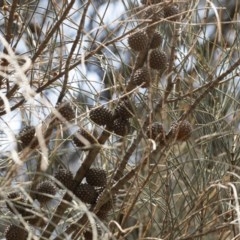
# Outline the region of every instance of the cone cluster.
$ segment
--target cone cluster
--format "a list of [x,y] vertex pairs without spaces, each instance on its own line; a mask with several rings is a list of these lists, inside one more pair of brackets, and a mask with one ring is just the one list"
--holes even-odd
[[[168,66],[168,59],[167,55],[164,50],[165,49],[160,49],[163,39],[163,38],[160,32],[152,30],[151,22],[147,27],[139,31],[139,29],[128,37],[128,41],[129,47],[133,50],[145,54],[145,51],[148,56],[144,66],[140,66],[133,75],[134,76],[131,80],[133,85],[139,86],[139,85],[146,88],[151,86],[150,76],[146,70],[142,71],[147,67],[158,71],[162,74]],[[161,0],[141,0],[142,5],[151,5],[146,8],[144,18],[150,20],[155,23],[165,19],[168,21],[175,21],[179,20],[179,10],[176,4],[172,3],[165,3]],[[146,83],[142,85],[142,83]]]
[[193,131],[192,124],[187,120],[185,120],[181,122],[173,122],[171,125],[169,132],[167,134],[166,132],[162,124],[163,123],[155,122],[149,125],[146,131],[146,133],[147,137],[156,141],[160,143],[160,145],[164,145],[166,144],[166,140],[172,139],[178,141],[186,141],[191,137],[192,129]]
[[75,187],[73,191],[76,196],[83,202],[89,204],[95,204],[99,194],[99,189],[101,189],[101,190],[106,186],[107,182],[107,174],[105,170],[100,168],[89,168],[85,175],[86,183],[82,183]]
[[[131,100],[127,99],[121,99],[116,105],[115,109],[112,111],[106,107],[105,106],[101,106],[91,110],[89,115],[91,120],[97,124],[99,125],[106,126],[109,131],[111,131],[117,135],[122,136],[124,136],[128,134],[130,130],[130,125],[129,118],[132,118],[134,115],[134,111]],[[80,130],[79,134],[80,134],[84,137],[90,142],[92,143],[96,143],[96,140],[90,135],[86,132]],[[81,147],[85,146],[84,145],[81,141],[81,140],[74,136],[73,140],[76,146]]]

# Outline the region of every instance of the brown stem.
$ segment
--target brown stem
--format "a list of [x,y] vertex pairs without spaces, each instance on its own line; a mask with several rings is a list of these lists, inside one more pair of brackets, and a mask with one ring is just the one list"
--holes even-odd
[[79,42],[79,40],[82,34],[84,26],[86,16],[88,8],[89,8],[91,1],[92,0],[88,0],[84,9],[78,29],[76,37],[74,41],[71,49],[66,62],[65,71],[65,75],[61,91],[57,101],[57,103],[59,103],[63,100],[67,87],[69,71],[70,64],[72,59],[72,57],[77,46]]

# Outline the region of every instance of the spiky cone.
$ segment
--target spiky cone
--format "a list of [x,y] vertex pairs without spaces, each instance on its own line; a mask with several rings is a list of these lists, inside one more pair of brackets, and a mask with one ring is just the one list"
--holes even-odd
[[[115,204],[116,200],[116,197],[114,196],[110,199],[100,207],[99,211],[96,213],[96,217],[97,215],[99,219],[104,220],[106,219],[109,214],[109,213],[113,208]],[[103,193],[100,193],[97,199],[96,203],[97,205],[98,201],[100,201],[102,194]]]
[[113,116],[112,111],[106,107],[105,106],[101,106],[96,108],[95,108],[91,110],[89,116],[92,121],[99,125],[103,125],[102,126],[109,124],[109,122],[112,122]]
[[154,49],[159,47],[161,44],[163,39],[160,33],[158,32],[154,32],[153,37],[152,35],[152,39],[150,45],[150,49]]
[[27,231],[22,228],[24,227],[20,227],[16,225],[10,225],[6,228],[5,232],[5,236],[6,240],[26,240],[28,237],[28,233]]
[[72,172],[66,169],[58,169],[58,170],[55,174],[55,178],[64,185],[67,189],[72,190],[72,189],[74,185],[73,176]]
[[63,118],[59,118],[59,122],[60,121],[62,122],[66,120],[69,121],[73,120],[75,117],[75,113],[72,108],[71,104],[67,102],[63,102],[65,103],[58,104],[56,107],[56,110],[60,113]]
[[38,143],[37,139],[34,140],[36,129],[35,131],[35,127],[31,126],[25,126],[20,132],[17,138],[18,140],[18,149],[21,150],[27,147],[31,147],[29,148],[34,149],[36,146],[37,148]]
[[149,64],[150,68],[161,71],[164,71],[166,69],[167,65],[168,62],[167,57],[165,52],[161,50],[153,49],[155,50],[150,51],[149,58]]
[[90,168],[87,172],[85,176],[86,178],[87,183],[93,186],[98,187],[102,187],[106,186],[107,180],[107,174],[105,170],[104,169],[96,168]]
[[106,220],[107,216],[108,218],[109,212],[109,211],[102,210],[100,209],[96,214],[97,217],[101,220]]
[[134,73],[133,80],[133,84],[136,86],[141,86],[143,88],[148,88],[150,85],[150,75],[148,69],[145,67],[139,69]]
[[77,133],[73,135],[72,140],[74,144],[78,147],[83,148],[82,150],[88,150],[89,148],[84,149],[84,147],[88,147],[92,145],[93,144],[97,143],[97,140],[93,137],[91,133],[90,133],[86,130],[84,128],[80,128],[77,132]]
[[122,118],[118,118],[114,120],[113,124],[112,129],[114,133],[120,136],[124,136],[128,134],[130,130],[130,124],[128,120],[129,119]]
[[25,198],[24,197],[21,193],[17,192],[13,192],[7,195],[8,199],[12,203],[6,202],[7,207],[11,212],[15,214],[18,213],[26,220],[30,223],[36,222],[39,218],[30,211],[32,207],[32,205],[26,202]]
[[178,141],[185,141],[189,139],[191,135],[192,131],[192,127],[191,123],[187,120],[185,120],[178,122],[174,122],[171,126],[169,131],[167,135],[168,140],[169,138],[174,139]]
[[174,4],[170,4],[172,5],[169,5],[165,7],[164,6],[163,12],[164,10],[164,18],[167,18],[167,20],[176,21],[180,20],[179,19],[179,8]]
[[114,111],[114,119],[119,118],[123,118],[127,119],[133,117],[134,113],[134,112],[131,101],[128,99],[123,99],[125,100],[120,100],[117,105]]
[[148,42],[148,37],[146,33],[142,31],[137,31],[139,32],[134,33],[131,35],[130,35],[128,39],[128,43],[131,49],[133,49],[135,51],[142,51],[147,48]]
[[[36,186],[36,190],[35,197],[41,204],[43,204],[51,200],[56,193],[56,187],[54,183],[49,180],[44,180],[46,181],[41,182]],[[47,196],[47,195],[51,195],[52,196]]]
[[162,124],[158,122],[156,122],[152,123],[147,129],[147,132],[146,133],[147,137],[154,140],[158,142],[162,145],[165,145],[166,139],[166,133],[164,129]]
[[90,204],[94,204],[96,201],[98,195],[97,192],[93,186],[87,183],[83,183],[79,185],[74,189],[75,196],[76,195],[82,202]]
[[16,212],[16,211],[23,216],[29,215],[27,211],[25,210],[26,206],[26,202],[22,194],[18,192],[13,192],[9,194],[8,195],[7,197],[10,202],[11,202],[10,204],[7,200],[6,204],[8,209],[15,214]]

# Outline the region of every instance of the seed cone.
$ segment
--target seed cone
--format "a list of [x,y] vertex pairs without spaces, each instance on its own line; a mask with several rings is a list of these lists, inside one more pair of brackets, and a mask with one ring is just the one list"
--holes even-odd
[[161,145],[164,145],[165,143],[165,138],[166,134],[162,124],[158,122],[156,122],[152,123],[148,128],[147,131],[146,135],[147,133],[148,138],[152,139],[156,141],[160,142]]
[[36,188],[36,192],[35,196],[37,200],[41,203],[45,203],[51,200],[52,198],[52,197],[44,195],[46,194],[51,195],[55,195],[56,193],[56,186],[51,181],[47,180],[44,181],[38,184]]
[[189,139],[191,135],[192,130],[192,126],[189,121],[185,120],[184,120],[180,122],[174,122],[171,126],[169,133],[167,134],[168,138],[173,138],[177,140],[178,141],[185,141]]
[[150,46],[151,50],[152,49],[158,48],[161,44],[163,39],[162,38],[161,34],[159,32],[155,32],[153,35]]
[[19,145],[19,150],[22,150],[24,148],[29,147],[33,149],[38,145],[38,141],[33,141],[35,134],[35,127],[31,126],[25,126],[20,132],[18,137]]
[[162,19],[163,15],[162,11],[161,10],[161,9],[153,7],[151,8],[147,8],[147,9],[144,14],[144,18],[152,21],[153,23],[158,21]]
[[[75,118],[75,114],[72,108],[70,103],[66,102],[65,102],[63,103],[62,103],[56,106],[56,109],[62,116],[64,118],[68,121],[70,121]],[[62,121],[62,119],[58,119],[61,121]]]
[[7,207],[11,212],[15,213],[15,211],[16,211],[22,215],[24,216],[28,215],[28,212],[25,211],[26,203],[26,202],[22,194],[18,192],[13,192],[9,194],[8,193],[7,199],[11,201],[12,204],[6,203]]
[[140,32],[137,32],[129,36],[128,41],[128,43],[130,47],[131,48],[136,51],[142,51],[147,47],[148,41],[148,37],[146,33],[142,31],[138,31]]
[[87,172],[85,176],[86,178],[87,183],[93,186],[98,187],[104,187],[106,185],[107,179],[107,174],[105,170],[97,168],[90,168]]
[[114,120],[113,126],[112,128],[115,134],[122,136],[124,136],[128,134],[130,130],[130,124],[128,120],[124,118],[118,118]]
[[150,76],[149,72],[147,68],[144,67],[139,69],[135,72],[133,79],[133,81],[134,85],[139,86],[141,85],[142,88],[146,88],[150,86]]
[[[106,203],[104,203],[96,214],[97,215],[99,219],[103,220],[106,219],[109,213],[113,208],[116,201],[116,196],[113,196],[111,200],[110,198]],[[96,203],[97,204],[100,199],[102,195],[102,192],[101,192],[98,197]]]
[[113,116],[113,115],[110,109],[109,109],[104,106],[101,106],[96,108],[92,110],[91,110],[89,115],[91,120],[97,124],[103,126],[109,124],[109,122],[112,122]]
[[97,196],[98,195],[97,192],[94,187],[89,184],[85,183],[78,185],[77,187],[74,191],[75,195],[83,202],[85,203],[94,204],[96,202]]
[[67,189],[72,190],[73,184],[73,176],[72,172],[66,169],[58,169],[58,170],[55,174],[55,178],[63,184]]
[[26,240],[28,237],[28,232],[21,227],[20,227],[16,225],[10,225],[6,228],[5,233],[6,240]]
[[168,20],[175,21],[177,21],[179,18],[178,13],[179,15],[179,10],[177,6],[175,5],[170,5],[165,7],[164,8],[164,18],[168,18]]
[[124,100],[120,100],[115,109],[114,114],[114,118],[121,118],[119,117],[127,119],[132,117],[134,113],[131,103],[128,98]]
[[[88,131],[83,128],[81,128],[76,132],[78,133],[74,135],[72,139],[74,143],[77,147],[85,147],[92,144],[97,143],[97,141]],[[83,137],[86,141],[82,141],[84,140],[80,138],[81,137]],[[89,143],[86,146],[87,141]],[[78,136],[79,135],[79,138]]]
[[151,51],[149,55],[149,66],[153,69],[163,71],[167,66],[167,57],[165,53],[166,52],[164,52],[160,50],[155,49]]

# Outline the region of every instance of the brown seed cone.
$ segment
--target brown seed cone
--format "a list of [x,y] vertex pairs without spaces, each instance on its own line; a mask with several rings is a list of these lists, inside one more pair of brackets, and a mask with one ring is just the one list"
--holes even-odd
[[155,49],[151,51],[149,55],[149,66],[153,69],[161,71],[165,70],[167,66],[167,58],[166,53],[160,50]]
[[147,129],[147,133],[146,133],[148,137],[149,138],[154,140],[158,142],[162,145],[164,145],[166,140],[165,137],[166,139],[166,133],[164,129],[162,124],[158,122],[155,122],[151,124]]
[[[75,118],[75,113],[72,108],[71,104],[67,102],[63,102],[65,103],[62,103],[56,106],[56,109],[62,116],[64,118],[68,121],[70,121]],[[58,119],[61,121],[62,121],[62,119]]]
[[160,33],[159,32],[155,32],[153,35],[150,45],[150,48],[153,49],[158,48],[161,44],[163,39]]
[[130,124],[128,120],[124,118],[118,118],[116,119],[115,119],[113,123],[113,127],[112,128],[114,133],[121,136],[124,136],[128,134],[130,130]]
[[112,122],[113,116],[112,111],[104,106],[101,106],[96,108],[92,110],[91,109],[89,116],[92,121],[99,125],[103,125],[102,126],[106,125],[110,122]]
[[96,201],[98,195],[97,192],[94,187],[89,184],[85,183],[81,183],[83,184],[78,185],[74,190],[75,195],[83,202],[85,203],[94,204]]
[[191,135],[192,130],[192,126],[190,122],[186,120],[184,120],[180,122],[174,122],[171,126],[169,133],[167,135],[168,138],[173,138],[177,140],[178,141],[185,141],[189,139]]
[[164,8],[164,18],[167,18],[168,20],[175,21],[179,20],[179,10],[177,6],[173,4],[174,5],[169,5],[165,7]]
[[[106,219],[109,213],[113,208],[115,204],[116,200],[116,196],[112,196],[111,200],[110,198],[106,203],[104,203],[96,214],[97,217],[98,215],[98,218],[102,220]],[[101,197],[102,192],[100,192],[96,202],[97,205],[97,203]],[[104,190],[103,188],[102,191]]]
[[109,211],[102,210],[100,209],[96,214],[96,215],[100,220],[104,220],[108,217]]
[[107,181],[107,174],[105,170],[104,169],[94,168],[90,168],[87,172],[85,176],[86,178],[87,183],[93,186],[98,187],[104,187],[106,185]]
[[67,189],[72,190],[72,189],[74,185],[73,176],[72,172],[66,169],[58,169],[58,170],[55,174],[55,178],[63,184]]
[[[90,146],[92,144],[93,144],[97,143],[97,141],[88,131],[83,128],[81,128],[76,132],[78,133],[74,135],[72,139],[74,143],[77,147],[81,147],[79,148]],[[84,140],[79,137],[82,137],[83,137],[85,141],[82,141]],[[81,136],[78,137],[78,135],[79,135]],[[88,143],[87,145],[85,144]]]
[[128,41],[128,43],[130,47],[131,48],[136,51],[142,51],[147,48],[148,42],[148,37],[146,33],[142,31],[138,31],[140,32],[137,32],[129,36]]
[[44,181],[40,183],[36,186],[36,191],[35,196],[37,200],[41,203],[45,203],[51,200],[53,198],[50,196],[46,196],[45,194],[51,195],[55,195],[56,193],[56,186],[51,181],[47,180]]
[[161,9],[153,7],[151,8],[147,8],[147,9],[144,14],[144,18],[148,20],[151,20],[153,24],[154,23],[157,22],[162,19],[163,15],[162,11],[161,10]]
[[26,216],[30,214],[25,210],[26,206],[26,202],[22,194],[18,192],[13,192],[9,194],[8,193],[7,199],[11,201],[11,204],[7,202],[6,203],[7,207],[11,212],[16,213],[15,211],[16,211],[23,216]]
[[22,227],[20,227],[16,225],[10,225],[6,228],[5,232],[5,236],[6,240],[26,240],[28,237],[28,232]]
[[135,72],[133,79],[133,81],[134,85],[139,86],[141,85],[142,88],[146,88],[150,86],[150,76],[149,72],[147,68],[144,67],[139,69]]
[[114,112],[114,119],[119,118],[123,118],[127,119],[133,117],[134,111],[131,103],[129,99],[123,99],[125,100],[120,100],[117,105]]
[[19,150],[22,150],[24,148],[29,147],[33,149],[38,145],[38,141],[37,140],[35,141],[33,140],[36,132],[35,127],[31,126],[25,126],[20,132],[17,138],[19,143],[19,147],[18,145]]

